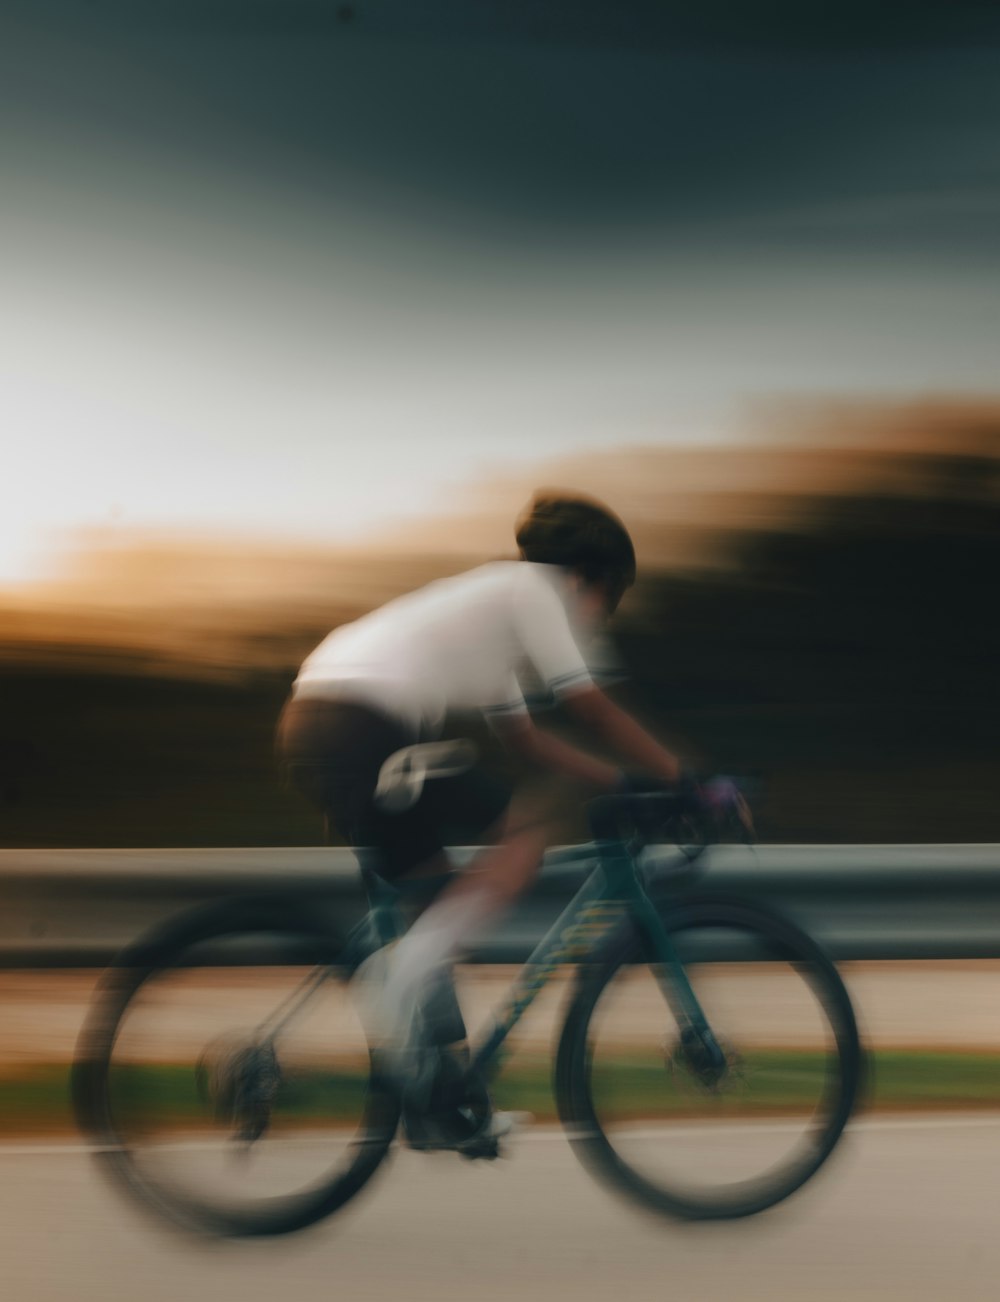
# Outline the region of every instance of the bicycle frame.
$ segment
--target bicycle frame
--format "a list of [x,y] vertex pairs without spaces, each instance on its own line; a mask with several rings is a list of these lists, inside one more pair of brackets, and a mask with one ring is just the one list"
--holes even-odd
[[597,860],[594,870],[527,959],[496,1015],[492,1029],[472,1047],[471,1068],[485,1074],[496,1071],[505,1039],[559,966],[583,962],[628,915],[636,924],[663,993],[681,1029],[691,1027],[702,1040],[714,1044],[709,1025],[668,934],[640,879],[636,862],[622,842],[596,842],[559,855],[562,862],[585,863]]
[[[494,1017],[492,1028],[472,1046],[471,1069],[484,1075],[497,1072],[505,1040],[558,967],[587,961],[605,938],[629,916],[637,927],[646,956],[682,1033],[689,1030],[710,1053],[719,1054],[713,1034],[668,933],[641,880],[637,864],[627,846],[619,841],[600,841],[558,852],[559,862],[593,866],[593,871],[527,959]],[[370,912],[349,938],[341,963],[316,969],[258,1029],[268,1028],[264,1041],[273,1044],[288,1023],[326,980],[338,976],[345,966],[353,971],[375,950],[401,936],[406,929],[397,903],[401,891],[368,873]]]

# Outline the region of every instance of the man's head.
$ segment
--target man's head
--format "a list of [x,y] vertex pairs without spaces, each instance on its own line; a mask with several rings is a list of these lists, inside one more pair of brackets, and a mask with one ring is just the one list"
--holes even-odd
[[523,560],[559,565],[575,573],[587,587],[602,589],[609,612],[616,608],[625,590],[634,583],[636,575],[635,551],[630,536],[620,519],[601,503],[584,496],[543,488],[537,492],[516,522],[515,535]]

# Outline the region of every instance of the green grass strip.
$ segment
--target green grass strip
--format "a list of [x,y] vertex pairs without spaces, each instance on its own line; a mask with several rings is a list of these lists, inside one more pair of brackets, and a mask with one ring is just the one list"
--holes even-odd
[[[594,1065],[594,1092],[610,1113],[617,1116],[749,1115],[782,1110],[798,1111],[809,1108],[818,1096],[825,1064],[818,1054],[801,1051],[760,1050],[745,1064],[746,1079],[717,1097],[705,1097],[682,1076],[674,1078],[655,1057],[621,1057]],[[904,1110],[1000,1108],[1000,1052],[883,1050],[871,1058],[863,1101],[869,1110]],[[211,1111],[200,1094],[190,1065],[155,1064],[118,1069],[115,1079],[116,1111],[140,1124],[144,1118],[167,1124],[211,1124]],[[0,1077],[0,1134],[59,1132],[73,1126],[69,1101],[69,1069],[62,1064],[24,1064]],[[366,1081],[360,1073],[336,1076],[317,1068],[286,1076],[275,1107],[276,1117],[290,1124],[337,1122],[357,1116]],[[551,1064],[545,1059],[524,1056],[510,1060],[495,1084],[494,1096],[499,1107],[530,1112],[539,1120],[550,1120],[557,1114],[551,1086]]]

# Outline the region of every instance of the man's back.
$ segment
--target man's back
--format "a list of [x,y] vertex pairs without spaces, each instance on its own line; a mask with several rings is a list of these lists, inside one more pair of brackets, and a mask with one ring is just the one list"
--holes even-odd
[[397,599],[329,635],[304,662],[295,686],[295,696],[343,695],[378,703],[422,731],[435,731],[447,711],[500,711],[524,709],[523,697],[517,682],[518,667],[526,660],[553,690],[589,682],[589,675],[568,617],[568,578],[559,566],[500,560],[434,583]]

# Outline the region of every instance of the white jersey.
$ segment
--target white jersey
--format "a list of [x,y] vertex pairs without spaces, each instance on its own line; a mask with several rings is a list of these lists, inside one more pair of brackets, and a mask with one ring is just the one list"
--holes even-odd
[[397,718],[422,735],[436,735],[447,711],[480,711],[489,716],[526,712],[522,680],[526,665],[556,697],[590,684],[591,676],[571,623],[571,591],[566,572],[557,566],[519,561],[500,561],[432,583],[335,630],[305,659],[293,688],[293,696],[353,700],[372,705]]

